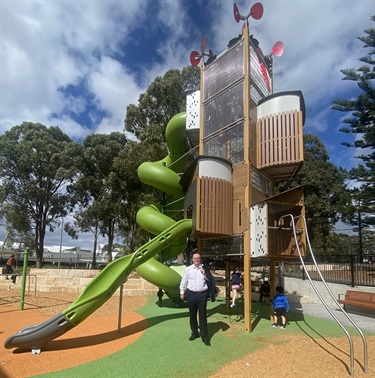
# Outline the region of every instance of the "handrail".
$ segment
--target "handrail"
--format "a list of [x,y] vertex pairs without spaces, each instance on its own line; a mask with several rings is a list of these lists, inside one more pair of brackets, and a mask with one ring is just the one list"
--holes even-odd
[[[278,223],[281,227],[281,220],[290,216],[291,220],[291,226],[293,230],[293,234],[296,244],[297,249],[300,259],[301,263],[303,267],[307,277],[315,292],[321,302],[336,322],[342,329],[346,335],[348,339],[350,347],[350,368],[351,376],[354,377],[354,352],[353,341],[349,333],[340,321],[328,306],[312,280],[303,260],[303,258],[300,250],[296,233],[295,222],[294,224],[295,218],[292,214],[287,214],[280,217]],[[306,230],[306,236],[308,233],[306,228]],[[313,256],[312,249],[310,251]],[[318,265],[316,267],[319,272]]]
[[345,310],[339,303],[336,298],[334,294],[329,287],[323,277],[319,269],[318,269],[314,254],[313,254],[307,230],[307,226],[306,219],[304,216],[300,215],[301,216],[296,216],[294,219],[302,218],[303,219],[306,231],[306,237],[313,261],[316,267],[317,267],[317,271],[324,285],[334,301],[337,306],[346,317],[357,330],[361,336],[363,342],[364,358],[364,372],[368,374],[368,361],[367,342],[365,336],[362,331],[350,316]]
[[[35,278],[34,287],[34,298],[36,298],[37,276],[38,275],[27,273],[26,276],[31,277],[31,276]],[[7,273],[9,274],[3,273],[5,274],[0,274],[0,276],[13,276],[22,277],[22,274],[18,273]],[[28,294],[30,294],[30,279],[28,281]]]

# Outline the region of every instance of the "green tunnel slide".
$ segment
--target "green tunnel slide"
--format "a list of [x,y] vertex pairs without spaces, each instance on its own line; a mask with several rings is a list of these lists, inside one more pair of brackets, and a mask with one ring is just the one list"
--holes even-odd
[[31,349],[37,352],[50,341],[62,335],[80,323],[106,302],[127,279],[130,273],[135,270],[145,279],[164,290],[169,297],[177,302],[179,298],[179,285],[181,277],[181,269],[172,269],[162,263],[175,257],[185,249],[188,237],[191,232],[193,224],[192,219],[184,219],[176,222],[172,217],[183,210],[183,194],[179,181],[180,177],[177,173],[184,169],[189,149],[186,134],[186,113],[180,113],[173,117],[168,124],[166,130],[166,139],[168,147],[168,154],[165,159],[155,162],[144,162],[138,169],[138,174],[141,181],[160,190],[165,193],[165,207],[167,215],[162,213],[161,205],[157,204],[148,205],[139,210],[137,214],[137,222],[141,227],[155,236],[155,237],[131,254],[115,260],[106,266],[85,288],[75,301],[65,310],[45,322],[23,328],[17,334],[9,336],[4,343],[5,348],[14,348]]

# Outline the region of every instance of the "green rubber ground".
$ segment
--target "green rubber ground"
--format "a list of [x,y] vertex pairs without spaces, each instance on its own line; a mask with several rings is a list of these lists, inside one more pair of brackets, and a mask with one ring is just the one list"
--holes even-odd
[[[205,346],[201,340],[197,339],[192,342],[188,341],[190,334],[188,312],[186,307],[177,308],[169,299],[163,299],[163,307],[157,307],[157,297],[149,297],[147,305],[136,311],[147,319],[147,329],[141,338],[124,349],[108,356],[73,368],[37,376],[38,377],[68,378],[105,377],[151,377],[171,377],[185,378],[194,376],[199,377],[206,377],[215,372],[228,363],[260,348],[265,347],[266,343],[257,341],[272,336],[276,332],[284,332],[303,335],[314,338],[325,337],[345,337],[344,333],[340,327],[332,321],[328,321],[294,312],[288,314],[288,325],[285,331],[272,328],[269,319],[270,306],[252,302],[253,322],[253,331],[249,334],[245,333],[242,315],[242,303],[237,307],[231,309],[232,315],[225,315],[225,299],[219,298],[215,303],[208,302],[208,324],[212,347]],[[354,328],[347,328],[353,336],[359,335]],[[372,334],[365,331],[366,336]]]

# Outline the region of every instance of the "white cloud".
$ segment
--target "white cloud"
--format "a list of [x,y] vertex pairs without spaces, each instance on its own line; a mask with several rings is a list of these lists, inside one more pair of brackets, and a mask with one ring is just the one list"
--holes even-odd
[[49,125],[53,126],[57,126],[65,133],[74,139],[83,139],[84,137],[92,132],[90,129],[76,122],[67,116],[62,114],[59,118],[55,118],[51,116],[46,117],[46,121],[42,124],[49,126]]
[[98,107],[105,110],[109,116],[104,118],[100,123],[95,131],[99,133],[108,133],[114,131],[123,131],[123,123],[125,116],[125,104],[136,103],[141,90],[135,82],[135,78],[128,72],[124,68],[119,62],[109,57],[104,56],[94,71],[88,76],[88,89],[94,94]]
[[[71,118],[71,125],[67,127],[68,116],[64,113],[68,108],[70,112],[79,112],[79,107],[89,104],[78,95],[78,103],[74,104],[71,97],[62,96],[60,89],[69,85],[76,85],[86,78],[98,71],[103,63],[99,57],[107,53],[121,53],[120,44],[127,38],[132,38],[132,28],[137,25],[138,15],[144,15],[148,2],[143,0],[140,4],[136,2],[88,2],[84,1],[70,2],[18,1],[18,2],[1,2],[1,21],[2,25],[1,36],[1,115],[0,132],[24,121],[38,122],[49,125],[51,118],[59,125],[65,125],[65,130],[74,130],[72,137],[85,135],[89,131],[85,125],[79,125]],[[136,92],[140,92],[131,75],[127,75],[127,80],[123,83],[130,88],[132,95],[127,100],[124,95],[116,101],[110,101],[116,98],[110,89],[107,94],[98,86],[99,92],[90,93],[98,100],[100,105],[109,106],[101,109],[117,117],[115,128],[122,130],[123,118],[119,124],[119,110],[114,111],[114,105],[123,110],[126,106],[126,102],[136,102]],[[121,84],[122,77],[117,77],[118,82],[117,87]],[[109,71],[109,83],[113,72]],[[125,101],[120,104],[121,98]]]
[[[69,116],[66,111],[78,114],[84,106],[96,105],[109,116],[99,121],[92,131],[121,130],[126,107],[130,103],[136,103],[138,96],[156,76],[163,75],[169,68],[181,68],[189,64],[189,55],[192,48],[199,51],[202,34],[208,34],[207,49],[213,49],[216,55],[224,50],[229,40],[241,33],[242,23],[236,24],[233,15],[233,3],[226,1],[202,2],[194,4],[203,19],[199,27],[187,16],[188,6],[184,1],[171,0],[154,3],[145,0],[120,2],[115,1],[89,2],[85,1],[67,2],[28,1],[2,2],[1,65],[2,95],[0,132],[25,120],[48,124],[52,117],[58,125],[61,119],[67,130],[75,130],[73,135],[84,135],[91,130],[71,119],[72,125],[68,128]],[[324,99],[327,103],[348,93],[354,88],[341,80],[340,69],[358,66],[358,60],[363,54],[363,44],[355,38],[363,33],[364,28],[373,27],[369,17],[375,12],[373,0],[362,0],[354,2],[320,1],[285,1],[263,0],[264,14],[261,20],[249,19],[251,33],[259,40],[264,53],[270,52],[274,43],[278,40],[284,41],[285,51],[282,57],[274,59],[275,91],[301,89],[305,97],[307,108],[314,107]],[[132,52],[124,49],[127,42],[137,43],[141,33],[149,33],[149,41],[156,41],[150,62],[139,62],[139,66],[143,71],[141,81],[126,66]],[[86,80],[88,84],[86,98],[79,97],[75,100],[68,96],[63,96],[59,89],[70,85],[75,86]],[[247,0],[237,1],[240,12],[247,15],[250,5]],[[158,10],[150,15],[151,4]],[[139,45],[140,50],[149,47]]]
[[[233,15],[233,2],[226,0],[203,1],[163,0],[116,1],[112,0],[92,1],[46,1],[1,1],[0,71],[0,134],[23,121],[39,122],[46,125],[56,125],[73,138],[82,139],[91,132],[104,133],[122,130],[127,105],[137,103],[139,96],[155,78],[172,68],[181,69],[189,64],[189,55],[192,50],[200,51],[202,35],[208,35],[207,49],[219,54],[225,49],[229,40],[241,34],[242,22],[236,24]],[[305,98],[308,120],[305,128],[311,133],[317,133],[334,157],[335,164],[358,164],[358,159],[353,159],[354,152],[339,144],[349,136],[337,131],[342,114],[330,115],[331,100],[351,97],[356,89],[355,83],[342,80],[341,69],[360,67],[359,58],[368,53],[356,37],[364,35],[364,30],[375,27],[370,17],[375,14],[374,0],[262,0],[264,14],[261,20],[249,19],[251,33],[257,38],[264,53],[269,54],[275,41],[282,40],[285,46],[284,56],[274,59],[274,91],[302,90]],[[247,14],[254,1],[237,0],[240,13]],[[84,113],[89,123],[81,120]]]
[[[299,89],[303,91],[307,107],[314,106],[324,99],[328,102],[335,98],[348,93],[353,87],[349,88],[341,81],[342,77],[340,70],[344,68],[358,67],[360,63],[358,59],[368,52],[363,50],[363,43],[356,39],[364,34],[363,30],[374,26],[370,19],[371,15],[375,14],[375,6],[373,0],[349,1],[324,1],[320,0],[306,1],[289,1],[263,0],[264,14],[260,20],[249,19],[250,33],[259,40],[263,53],[268,55],[272,50],[273,44],[279,40],[283,41],[285,48],[283,57],[274,57],[274,90],[279,91]],[[233,2],[215,2],[214,11],[217,12],[213,23],[214,41],[208,41],[215,46],[216,54],[224,49],[230,39],[240,34],[243,22],[236,23],[233,16]],[[240,14],[247,15],[252,4],[247,1],[237,1]]]

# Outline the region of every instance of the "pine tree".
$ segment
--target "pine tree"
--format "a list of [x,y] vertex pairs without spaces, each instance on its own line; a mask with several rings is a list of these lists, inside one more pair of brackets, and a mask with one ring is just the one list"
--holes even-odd
[[[350,148],[362,149],[362,153],[355,157],[362,160],[363,163],[350,170],[349,175],[349,179],[356,181],[359,185],[353,192],[353,198],[352,205],[343,214],[343,220],[345,220],[358,228],[360,242],[363,229],[371,225],[375,225],[375,130],[375,90],[374,86],[375,72],[375,28],[364,30],[366,35],[357,38],[370,50],[367,55],[359,59],[363,64],[357,69],[345,69],[341,70],[344,76],[343,80],[350,80],[356,82],[361,92],[357,98],[352,100],[342,99],[337,99],[333,101],[332,109],[351,114],[341,122],[345,125],[339,130],[345,133],[355,134],[355,141],[352,143],[341,143]],[[371,20],[375,22],[375,16],[371,16]],[[359,252],[362,253],[361,242]]]

